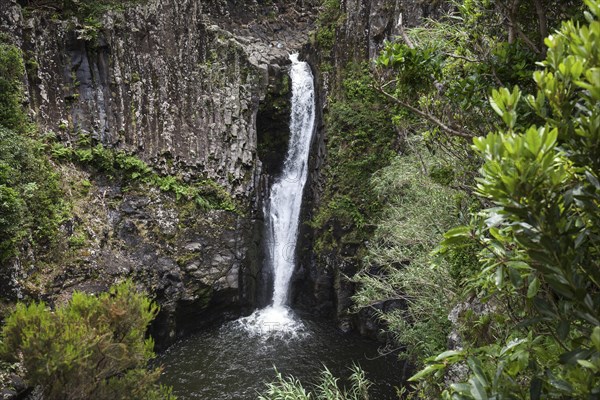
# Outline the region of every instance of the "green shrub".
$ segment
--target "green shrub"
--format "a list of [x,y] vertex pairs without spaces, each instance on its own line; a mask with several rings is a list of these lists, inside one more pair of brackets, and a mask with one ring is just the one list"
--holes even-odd
[[13,130],[23,131],[26,119],[22,106],[23,95],[22,90],[22,78],[25,70],[23,64],[21,51],[15,46],[3,42],[3,38],[0,35],[0,125]]
[[152,338],[145,339],[146,329],[158,311],[158,307],[144,295],[136,291],[132,282],[126,281],[97,296],[75,292],[69,303],[52,311],[43,302],[27,305],[19,303],[13,313],[6,319],[0,344],[0,357],[9,362],[22,359],[26,372],[25,378],[30,385],[40,386],[46,399],[76,400],[91,399],[172,399],[169,389],[156,385],[160,369],[147,370],[147,361],[154,356]]
[[335,43],[336,35],[336,30],[340,23],[341,14],[340,1],[338,0],[324,0],[316,22],[317,28],[315,34],[316,45],[321,49],[321,52],[327,56],[327,52],[331,52]]

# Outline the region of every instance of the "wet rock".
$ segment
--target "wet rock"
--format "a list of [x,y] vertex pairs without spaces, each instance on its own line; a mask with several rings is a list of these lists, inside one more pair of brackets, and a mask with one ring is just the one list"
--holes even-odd
[[203,244],[198,242],[193,242],[185,245],[184,249],[187,251],[194,252],[198,252],[202,250],[203,248]]

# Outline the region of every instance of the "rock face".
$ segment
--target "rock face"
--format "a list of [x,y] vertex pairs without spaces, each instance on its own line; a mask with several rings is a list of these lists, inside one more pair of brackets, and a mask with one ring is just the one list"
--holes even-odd
[[[64,253],[60,267],[40,265],[34,253],[15,263],[15,287],[25,293],[59,302],[74,290],[97,291],[128,275],[154,294],[163,308],[152,330],[160,345],[168,344],[179,334],[227,314],[264,301],[260,288],[268,286],[268,278],[261,270],[262,201],[268,195],[269,175],[279,172],[287,144],[287,55],[307,43],[319,1],[232,2],[223,0],[149,0],[121,11],[110,11],[100,18],[100,27],[90,26],[79,20],[55,18],[52,12],[37,9],[24,14],[15,0],[0,0],[0,30],[23,49],[27,75],[25,86],[30,115],[42,131],[54,131],[63,143],[76,143],[84,134],[107,147],[138,155],[162,175],[178,175],[189,183],[211,178],[225,188],[240,205],[241,214],[224,211],[201,212],[149,187],[126,186],[73,165],[60,166],[66,179],[92,182],[88,194],[74,198],[73,217],[64,224],[63,240],[55,251]],[[313,206],[318,206],[324,185],[320,171],[327,159],[322,112],[340,79],[339,72],[348,62],[363,61],[376,54],[384,40],[398,34],[397,24],[400,13],[406,26],[415,25],[438,9],[436,3],[411,0],[344,0],[340,5],[343,16],[336,27],[336,41],[331,49],[332,70],[320,71],[321,49],[309,46],[302,51],[313,67],[317,82],[317,132],[311,156],[303,219],[310,219]],[[302,254],[293,287],[295,301],[321,314],[346,316],[354,288],[343,277],[358,268],[354,254],[330,254],[319,259],[312,251],[312,229],[303,225],[299,245]],[[377,329],[364,326],[358,329],[368,334]],[[82,248],[75,245],[82,234],[85,240]],[[350,327],[353,323],[346,318],[340,325]],[[46,277],[32,285],[32,277]]]
[[341,2],[342,11],[347,17],[336,31],[338,39],[334,47],[336,62],[345,63],[349,61],[363,61],[377,55],[385,39],[390,40],[400,35],[399,22],[401,17],[403,27],[413,27],[422,23],[425,18],[436,18],[446,6],[443,1],[393,0],[346,0]]
[[[53,301],[60,302],[75,290],[90,292],[102,291],[123,277],[129,277],[152,294],[161,307],[160,313],[151,330],[160,348],[166,346],[178,336],[213,322],[218,318],[227,318],[227,313],[237,316],[248,303],[240,287],[241,277],[248,265],[247,254],[248,233],[251,229],[251,220],[227,211],[218,210],[200,211],[192,203],[178,202],[171,196],[142,186],[129,185],[124,189],[113,182],[108,183],[98,178],[87,194],[74,200],[74,217],[65,225],[69,231],[65,233],[67,243],[62,250],[61,267],[34,269],[34,276],[43,277],[44,285],[38,288],[29,286],[31,292],[39,291],[38,297],[50,296]],[[73,178],[93,179],[84,172],[71,169],[62,173]],[[83,237],[83,243],[76,243],[73,238]]]
[[[264,99],[269,76],[269,65],[287,64],[287,55],[306,41],[309,16],[305,11],[292,10],[295,23],[289,23],[290,16],[283,14],[269,21],[261,15],[266,10],[237,8],[233,17],[225,4],[204,3],[198,0],[151,0],[147,3],[120,12],[112,11],[101,17],[101,28],[89,28],[75,20],[54,20],[49,13],[35,11],[22,22],[18,34],[28,65],[28,94],[33,117],[42,129],[56,131],[63,141],[75,141],[80,133],[88,133],[104,145],[132,151],[167,173],[181,172],[213,178],[237,196],[251,196],[255,187],[254,175],[260,166],[256,156],[256,115],[260,101]],[[304,13],[304,18],[297,18],[296,13]]]
[[[159,345],[168,345],[177,335],[225,316],[234,315],[257,302],[256,288],[260,285],[261,203],[270,182],[257,151],[261,140],[270,140],[268,169],[276,170],[278,148],[287,146],[287,124],[281,123],[285,113],[288,54],[298,50],[307,41],[314,14],[312,4],[281,1],[266,4],[192,0],[150,0],[120,11],[109,11],[99,19],[100,27],[91,26],[75,18],[63,19],[44,9],[22,10],[15,0],[0,0],[0,30],[22,49],[27,72],[25,87],[30,115],[42,132],[53,131],[63,144],[76,144],[83,136],[110,149],[123,150],[146,161],[158,174],[178,176],[190,184],[209,178],[221,185],[239,205],[238,213],[220,210],[204,211],[150,187],[111,180],[89,168],[67,164],[59,166],[68,191],[87,181],[84,194],[72,195],[72,217],[64,225],[50,265],[42,260],[34,249],[15,263],[13,278],[16,292],[60,303],[74,290],[96,292],[125,277],[130,277],[154,295],[162,309],[152,329]],[[270,134],[258,137],[256,128],[260,108]],[[280,105],[264,105],[276,96]],[[277,116],[266,116],[274,109],[283,110]]]

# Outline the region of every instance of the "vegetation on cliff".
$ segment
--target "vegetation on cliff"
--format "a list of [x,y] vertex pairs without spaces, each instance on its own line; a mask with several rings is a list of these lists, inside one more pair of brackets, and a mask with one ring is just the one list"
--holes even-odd
[[172,175],[161,175],[155,172],[152,167],[138,157],[119,150],[107,148],[100,143],[93,145],[88,135],[80,134],[77,144],[71,147],[55,141],[50,133],[45,136],[50,155],[57,161],[70,161],[78,164],[86,168],[90,168],[110,179],[120,179],[124,185],[138,184],[156,187],[162,191],[173,194],[177,201],[189,201],[195,204],[200,210],[219,209],[230,211],[236,211],[236,205],[228,192],[211,179],[203,179],[196,183],[185,183],[181,177]]
[[108,0],[25,0],[20,3],[27,11],[42,10],[45,12],[52,11],[54,17],[64,18],[77,17],[80,23],[84,23],[84,27],[90,30],[94,30],[100,27],[99,18],[105,13],[110,10],[124,10],[126,7],[141,3],[145,0],[130,0],[126,1]]
[[505,128],[474,140],[474,149],[483,161],[475,192],[485,205],[480,212],[472,214],[470,224],[447,231],[440,249],[441,253],[474,241],[478,248],[478,270],[470,277],[469,290],[490,303],[489,313],[497,319],[482,330],[490,339],[477,345],[466,343],[463,348],[435,356],[417,376],[421,378],[433,373],[440,376],[453,365],[466,362],[469,369],[464,383],[455,383],[442,393],[444,397],[478,398],[507,395],[536,398],[591,397],[600,395],[598,384],[600,369],[600,279],[598,262],[600,175],[598,147],[600,136],[600,3],[589,0],[584,23],[565,22],[560,30],[546,39],[547,57],[541,64],[544,68],[533,74],[538,91],[525,97],[524,102],[542,123],[530,124],[518,107],[522,94],[518,87],[493,91],[490,100],[493,109],[503,120]]
[[0,38],[0,113],[0,267],[19,253],[19,248],[24,241],[44,247],[51,243],[56,232],[65,215],[65,201],[58,175],[45,155],[41,143],[32,137],[32,128],[28,123],[22,107],[22,77],[24,73],[22,55],[19,49]]
[[[52,311],[42,304],[20,305],[12,316],[8,317],[17,299],[30,302],[42,297],[52,304],[60,292],[82,281],[96,281],[101,288],[126,275],[137,279],[149,289],[160,290],[151,280],[165,274],[164,270],[156,271],[145,265],[124,268],[106,263],[95,249],[101,247],[109,251],[112,244],[123,245],[118,235],[109,236],[106,213],[110,207],[118,212],[123,196],[113,202],[104,196],[99,203],[93,196],[103,196],[98,187],[113,187],[117,193],[140,193],[157,198],[156,203],[183,221],[177,228],[181,234],[196,221],[209,209],[237,211],[236,205],[227,191],[212,180],[199,178],[185,180],[179,175],[160,174],[138,156],[94,143],[82,132],[78,133],[79,141],[72,147],[58,141],[54,132],[40,132],[38,127],[31,123],[26,111],[27,99],[23,89],[24,75],[24,54],[4,33],[0,37],[0,319],[6,328],[2,345],[6,356],[0,363],[0,391],[9,386],[12,372],[26,374],[28,385],[43,386],[47,398],[163,398],[169,394],[155,387],[158,371],[147,373],[145,369],[152,350],[152,342],[143,342],[148,324],[156,314],[155,306],[140,311],[145,305],[125,294],[131,286],[98,296],[98,305],[95,298],[77,294],[69,305]],[[131,323],[131,332],[138,332],[125,344],[108,320],[116,316]],[[173,252],[175,239],[157,230],[140,234],[159,236]],[[99,307],[110,308],[119,315],[104,315],[92,325],[88,313],[100,314]],[[34,337],[34,326],[48,327],[44,337]],[[51,342],[55,343],[52,351],[43,347]],[[176,269],[176,255],[169,254]],[[123,300],[123,304],[112,303],[115,298]],[[110,268],[118,273],[105,274]],[[27,332],[17,332],[28,325]],[[224,221],[235,218],[228,214]],[[188,256],[193,251],[181,250]],[[103,371],[98,369],[102,364],[107,368]],[[90,309],[82,311],[82,304]]]
[[388,164],[396,152],[396,133],[389,115],[389,109],[385,104],[382,96],[373,89],[373,79],[368,73],[367,65],[351,65],[344,71],[342,88],[337,97],[331,98],[326,121],[328,138],[328,161],[323,173],[327,183],[321,206],[311,222],[312,226],[318,229],[319,233],[316,250],[322,252],[339,249],[347,245],[360,244],[372,234],[373,226],[371,222],[381,209],[381,203],[364,182],[368,181],[372,174]]
[[71,200],[65,191],[69,186],[58,172],[57,163],[75,163],[81,168],[90,170],[97,175],[127,186],[155,187],[164,192],[172,194],[180,204],[189,203],[199,212],[211,209],[238,211],[237,206],[227,191],[211,179],[200,179],[196,182],[184,182],[180,176],[158,174],[152,167],[135,155],[108,148],[99,143],[93,143],[87,134],[80,133],[78,142],[72,147],[59,142],[52,132],[37,132],[37,128],[29,122],[23,108],[23,95],[22,82],[24,71],[22,51],[0,36],[0,88],[3,92],[0,101],[0,266],[3,266],[20,253],[24,245],[31,247],[33,252],[39,255],[48,251],[56,240],[60,226],[73,215]]
[[[508,396],[522,398],[557,398],[563,396],[597,396],[600,361],[597,246],[598,231],[598,156],[600,105],[600,41],[599,4],[589,0],[583,23],[568,22],[544,41],[548,50],[511,38],[491,50],[504,52],[501,66],[486,62],[482,70],[478,49],[460,42],[461,32],[450,29],[439,30],[440,22],[434,24],[433,34],[453,35],[458,47],[443,46],[444,52],[453,51],[449,57],[442,57],[436,44],[407,33],[403,43],[388,44],[378,61],[381,92],[397,104],[422,117],[432,129],[423,136],[432,148],[450,150],[454,176],[449,185],[466,188],[466,195],[477,201],[461,214],[464,226],[449,230],[434,255],[439,259],[430,263],[433,272],[418,286],[407,286],[419,273],[418,257],[388,277],[374,280],[408,299],[407,312],[422,311],[422,304],[429,305],[421,315],[449,314],[454,305],[455,347],[438,355],[429,334],[444,327],[421,326],[422,318],[401,318],[402,324],[394,324],[394,315],[383,315],[390,329],[401,338],[420,364],[426,356],[426,367],[412,378],[421,381],[420,395],[449,398],[476,399]],[[433,299],[439,297],[441,290],[427,292],[422,286],[433,285],[447,262],[454,263],[461,269],[459,281],[448,280],[438,288],[452,295],[441,312]],[[493,31],[479,25],[490,12],[484,3],[465,2],[461,9],[461,19],[473,22],[488,42]],[[534,84],[523,82],[532,62],[507,62],[525,51],[534,56],[548,53],[533,77]],[[432,89],[410,90],[417,72],[430,70]],[[520,88],[492,90],[494,81],[518,85],[535,94],[523,97]],[[359,277],[364,286],[359,295],[375,286],[369,274]],[[409,324],[420,340],[407,340],[404,325]],[[483,90],[488,94],[490,106],[485,106],[480,96],[472,95]],[[414,246],[410,240],[400,238],[394,246]],[[481,162],[475,184],[470,177]],[[470,82],[480,87],[474,92],[467,90]],[[468,148],[469,138],[474,138],[474,147]],[[383,298],[377,293],[367,299]],[[365,305],[367,300],[358,297],[359,303]],[[418,204],[406,198],[413,208]],[[502,120],[491,118],[495,112]],[[396,221],[399,228],[406,221]],[[471,163],[459,163],[462,158]]]
[[[354,299],[357,309],[372,309],[396,346],[405,347],[403,355],[420,369],[412,378],[414,398],[478,399],[497,398],[594,398],[600,396],[600,281],[598,260],[600,184],[600,5],[597,0],[575,1],[464,0],[454,2],[449,16],[408,30],[399,25],[400,37],[386,45],[373,65],[355,61],[331,66],[339,25],[345,21],[338,1],[326,0],[313,43],[323,51],[321,70],[332,75],[332,92],[326,112],[327,155],[324,192],[312,220],[318,254],[348,258],[344,271],[358,287]],[[189,182],[178,176],[161,176],[138,157],[94,143],[84,134],[72,148],[56,141],[52,134],[38,135],[22,111],[22,56],[16,47],[2,41],[0,53],[0,272],[24,250],[37,255],[50,246],[72,210],[56,167],[59,163],[78,166],[124,186],[156,187],[197,208],[236,209],[230,197],[212,181]],[[96,297],[76,293],[68,304],[52,312],[42,303],[18,307],[5,323],[0,351],[7,362],[23,361],[29,382],[41,386],[47,398],[169,398],[169,392],[155,385],[158,372],[145,370],[153,346],[143,335],[157,309],[128,283]],[[368,383],[357,369],[350,389],[344,391],[327,371],[312,396],[298,381],[277,376],[262,398],[368,398]],[[83,39],[93,38],[99,13],[120,3],[109,1],[24,2],[35,8],[51,8],[61,16],[83,19]],[[82,246],[73,235],[73,246]]]

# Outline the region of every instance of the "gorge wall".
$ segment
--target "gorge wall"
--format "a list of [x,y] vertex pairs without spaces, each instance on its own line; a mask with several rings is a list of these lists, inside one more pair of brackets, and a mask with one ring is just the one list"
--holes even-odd
[[[436,3],[413,0],[350,0],[321,5],[307,1],[243,2],[184,0],[151,0],[108,11],[93,23],[74,17],[63,17],[59,8],[26,6],[13,0],[0,0],[0,31],[22,50],[26,68],[25,103],[40,132],[53,132],[60,144],[74,146],[83,141],[137,156],[162,176],[173,176],[192,186],[211,180],[231,198],[237,210],[215,208],[208,210],[144,184],[131,184],[73,162],[54,162],[71,202],[69,218],[64,221],[55,244],[41,250],[25,242],[21,255],[10,263],[10,283],[3,285],[3,297],[31,297],[61,302],[74,290],[100,291],[123,277],[131,277],[154,295],[162,307],[153,329],[159,345],[168,345],[176,336],[265,301],[257,295],[267,279],[261,271],[262,202],[268,191],[270,177],[279,171],[287,142],[287,122],[289,111],[289,83],[285,69],[289,52],[301,50],[314,69],[318,91],[318,127],[310,163],[310,174],[302,220],[310,220],[323,204],[322,195],[328,183],[322,172],[328,163],[328,129],[325,123],[329,99],[337,97],[346,66],[374,57],[385,39],[398,34],[397,20],[400,14],[408,27],[436,14]],[[358,328],[367,333],[365,318],[351,318],[348,310],[354,286],[345,278],[354,272],[360,260],[356,247],[339,247],[323,252],[314,252],[314,243],[324,232],[304,224],[299,245],[300,261],[294,280],[294,303],[325,315],[336,315],[345,329]],[[333,29],[335,40],[327,45],[314,38],[320,29]],[[335,9],[336,19],[315,25],[313,21],[328,8]]]
[[10,269],[10,284],[3,285],[3,297],[30,297],[62,302],[73,290],[99,291],[125,276],[132,278],[155,296],[162,308],[153,330],[159,344],[166,345],[179,335],[231,312],[236,316],[242,307],[252,307],[261,264],[256,260],[260,250],[261,202],[270,178],[263,171],[256,128],[260,107],[263,125],[284,136],[281,121],[264,117],[273,107],[262,102],[278,98],[284,108],[289,84],[285,70],[289,53],[298,50],[307,40],[314,13],[312,4],[276,2],[270,4],[159,0],[153,0],[106,12],[94,23],[73,17],[63,18],[59,9],[48,6],[22,6],[13,0],[0,0],[0,30],[22,49],[27,73],[25,79],[25,105],[41,133],[53,132],[61,145],[77,147],[82,141],[139,157],[161,176],[173,176],[191,186],[209,181],[229,197],[235,208],[205,210],[186,199],[181,199],[144,184],[133,184],[107,176],[94,168],[70,162],[55,162],[71,204],[69,217],[63,224],[55,244],[41,250],[25,242],[20,256],[2,269]]

